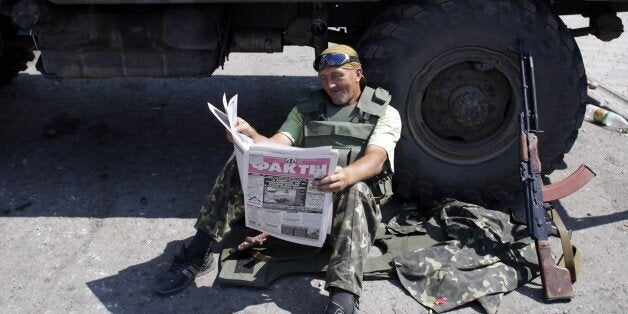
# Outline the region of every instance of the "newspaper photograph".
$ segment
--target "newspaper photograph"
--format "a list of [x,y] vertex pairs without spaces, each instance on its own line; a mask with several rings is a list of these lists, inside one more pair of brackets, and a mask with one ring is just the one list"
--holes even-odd
[[306,245],[321,247],[330,231],[333,212],[332,193],[317,191],[314,180],[319,180],[332,173],[337,163],[338,152],[331,147],[301,148],[269,143],[252,143],[251,139],[237,132],[235,125],[237,117],[237,95],[227,102],[226,96],[223,96],[223,103],[226,113],[208,103],[209,109],[232,135],[244,197],[246,226],[269,234],[280,239]]

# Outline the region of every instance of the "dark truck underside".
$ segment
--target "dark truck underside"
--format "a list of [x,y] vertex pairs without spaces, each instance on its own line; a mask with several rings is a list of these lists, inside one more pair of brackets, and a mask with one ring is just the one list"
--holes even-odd
[[[397,152],[396,190],[404,196],[426,200],[438,197],[454,197],[482,203],[492,200],[510,199],[519,192],[516,117],[521,105],[519,73],[516,53],[511,49],[519,39],[530,48],[537,64],[537,82],[541,121],[541,156],[546,173],[555,169],[574,142],[583,117],[586,97],[586,79],[582,58],[573,36],[593,34],[602,40],[612,40],[623,32],[623,25],[615,13],[628,10],[628,1],[453,0],[296,2],[292,1],[159,1],[57,0],[0,0],[0,82],[8,82],[33,58],[32,49],[42,51],[37,66],[44,76],[58,78],[173,77],[207,76],[224,63],[229,52],[281,52],[286,45],[312,46],[319,52],[330,42],[349,44],[358,47],[369,83],[389,89],[402,116],[404,128]],[[557,16],[562,14],[580,14],[590,18],[590,27],[570,31]]]

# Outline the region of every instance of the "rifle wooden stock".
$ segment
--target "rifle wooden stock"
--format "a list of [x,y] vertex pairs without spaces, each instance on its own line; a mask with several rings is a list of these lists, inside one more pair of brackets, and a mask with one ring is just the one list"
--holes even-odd
[[551,249],[548,240],[537,240],[535,244],[540,267],[542,284],[544,292],[545,299],[549,301],[553,300],[570,299],[574,296],[570,271],[565,268],[560,267],[555,264],[551,254]]

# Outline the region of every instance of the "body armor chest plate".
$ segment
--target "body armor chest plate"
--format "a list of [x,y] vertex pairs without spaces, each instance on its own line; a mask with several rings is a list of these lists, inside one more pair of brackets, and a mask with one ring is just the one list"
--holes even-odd
[[331,146],[339,151],[338,165],[344,167],[363,155],[368,140],[380,116],[390,101],[390,96],[387,91],[380,89],[375,90],[366,86],[357,104],[341,107],[333,104],[328,98],[323,90],[314,91],[298,103],[297,108],[304,118],[304,147]]

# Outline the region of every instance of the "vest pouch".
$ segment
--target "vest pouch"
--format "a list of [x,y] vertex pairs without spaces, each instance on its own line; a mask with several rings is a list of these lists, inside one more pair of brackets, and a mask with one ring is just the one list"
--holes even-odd
[[345,167],[355,161],[362,152],[361,147],[355,146],[332,146],[332,148],[337,149],[339,153],[337,166]]
[[391,198],[393,194],[392,183],[392,172],[386,170],[378,175],[366,181],[376,201],[379,205],[383,205]]

